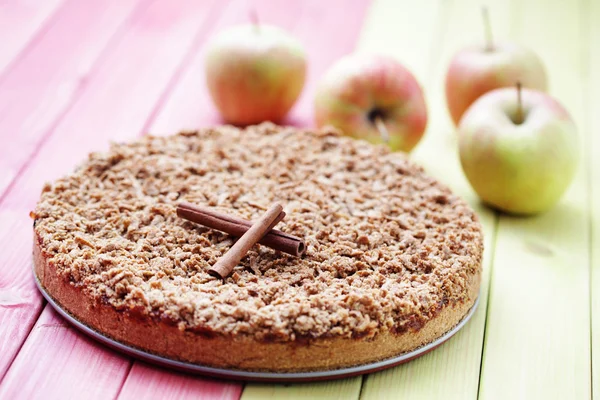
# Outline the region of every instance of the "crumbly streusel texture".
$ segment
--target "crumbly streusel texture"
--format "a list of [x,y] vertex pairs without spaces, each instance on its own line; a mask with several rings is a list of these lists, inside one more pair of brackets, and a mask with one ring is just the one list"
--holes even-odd
[[[399,153],[390,153],[386,148],[339,136],[335,131],[300,130],[266,124],[242,130],[228,126],[165,137],[146,137],[133,143],[113,145],[109,153],[95,153],[73,173],[46,186],[34,212],[36,236],[43,259],[54,268],[57,276],[95,304],[142,318],[166,321],[183,331],[249,337],[258,341],[283,343],[305,338],[373,338],[382,333],[398,335],[419,330],[446,308],[473,301],[472,282],[479,286],[483,245],[480,223],[467,204]],[[177,218],[175,210],[180,201],[207,206],[248,219],[257,219],[274,200],[284,203],[287,216],[276,228],[306,239],[307,253],[300,259],[260,246],[254,247],[224,282],[209,275],[206,270],[231,247],[233,240],[226,235]]]

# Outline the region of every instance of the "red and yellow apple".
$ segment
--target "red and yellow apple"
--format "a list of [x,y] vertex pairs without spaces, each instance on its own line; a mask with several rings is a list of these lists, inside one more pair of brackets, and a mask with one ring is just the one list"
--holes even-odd
[[218,34],[208,46],[205,61],[207,85],[212,99],[226,122],[237,125],[246,125],[267,121],[280,122],[291,108],[300,94],[304,85],[306,70],[306,57],[302,46],[297,40],[280,28],[267,25],[249,24],[232,27]]
[[453,121],[457,126],[463,114],[475,100],[484,94],[492,90],[503,87],[514,87],[518,81],[525,87],[545,91],[547,87],[547,80],[545,70],[542,63],[536,54],[528,49],[516,44],[506,43],[497,43],[486,46],[482,45],[469,47],[459,51],[452,59],[446,77],[445,85],[447,105]]
[[481,199],[487,204],[505,212],[517,214],[534,214],[548,210],[560,199],[574,177],[578,160],[578,139],[575,125],[568,112],[554,99],[542,91],[523,89],[520,103],[516,88],[503,88],[491,91],[480,98],[470,107],[461,120],[458,129],[459,150],[462,167],[470,183]]
[[316,122],[317,126],[332,125],[351,137],[367,140],[372,143],[387,143],[393,151],[399,150],[407,152],[413,149],[424,134],[427,121],[427,110],[422,90],[413,75],[397,61],[392,58],[384,56],[353,54],[342,58],[329,69],[318,86],[315,102]]

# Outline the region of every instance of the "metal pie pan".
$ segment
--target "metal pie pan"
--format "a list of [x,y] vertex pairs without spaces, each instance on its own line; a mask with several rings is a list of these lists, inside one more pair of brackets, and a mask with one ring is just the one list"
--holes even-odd
[[140,360],[164,367],[189,373],[225,379],[241,381],[286,382],[303,382],[340,379],[379,371],[405,363],[421,356],[437,348],[449,339],[461,329],[473,315],[479,303],[479,297],[465,316],[456,326],[434,341],[417,349],[382,361],[345,368],[319,371],[279,373],[215,368],[166,358],[116,341],[82,323],[59,305],[45,289],[35,276],[37,287],[50,305],[64,318],[76,328],[89,336],[113,349]]

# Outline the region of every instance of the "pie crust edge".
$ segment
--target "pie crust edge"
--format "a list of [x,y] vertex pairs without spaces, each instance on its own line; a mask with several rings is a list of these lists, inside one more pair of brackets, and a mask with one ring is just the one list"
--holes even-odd
[[132,313],[120,311],[109,305],[96,303],[92,298],[85,295],[83,291],[59,276],[55,267],[43,254],[41,247],[41,238],[34,232],[33,256],[35,273],[44,290],[66,311],[85,325],[121,343],[170,359],[217,368],[230,368],[244,370],[276,372],[291,372],[332,370],[380,361],[417,349],[439,338],[459,323],[473,306],[478,296],[481,279],[481,268],[477,265],[475,274],[470,275],[464,301],[442,306],[434,317],[419,328],[397,333],[382,331],[372,338],[327,337],[287,342],[258,341],[250,335],[236,336],[197,333],[180,329],[177,325],[160,320],[139,317]]

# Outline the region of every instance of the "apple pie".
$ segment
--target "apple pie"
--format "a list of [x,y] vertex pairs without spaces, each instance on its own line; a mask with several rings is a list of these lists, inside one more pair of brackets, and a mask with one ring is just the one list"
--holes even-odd
[[[414,350],[439,338],[461,321],[474,303],[479,292],[483,246],[481,226],[473,209],[400,153],[391,153],[387,148],[344,137],[330,129],[316,131],[264,124],[243,129],[226,126],[162,137],[148,136],[128,144],[113,144],[107,153],[94,153],[72,173],[45,186],[33,213],[35,274],[45,290],[64,309],[81,322],[114,340],[163,357],[212,367],[279,372],[328,370],[374,362]],[[181,202],[196,204],[249,220],[257,219],[274,200],[284,205],[287,216],[276,228],[305,240],[307,252],[299,258],[259,245],[254,246],[226,279],[217,279],[206,272],[233,245],[235,237],[180,219],[175,210]]]

